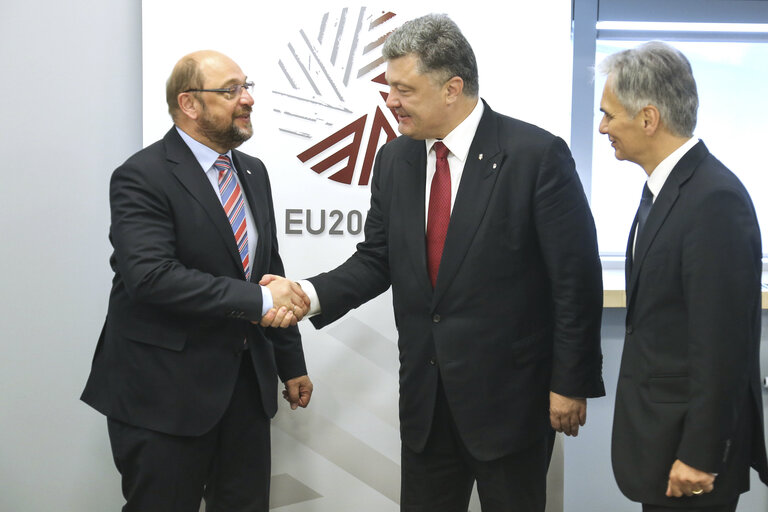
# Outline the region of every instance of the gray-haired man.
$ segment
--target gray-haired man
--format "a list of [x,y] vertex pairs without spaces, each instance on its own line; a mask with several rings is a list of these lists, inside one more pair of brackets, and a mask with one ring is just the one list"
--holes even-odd
[[632,500],[642,502],[644,512],[674,510],[735,511],[740,493],[749,489],[749,465],[753,465],[768,483],[759,380],[761,238],[752,202],[740,181],[694,137],[699,96],[688,59],[666,43],[653,42],[609,56],[600,67],[608,75],[600,107],[604,113],[599,132],[608,135],[617,158],[638,163],[648,176],[644,197],[629,236],[626,269],[627,303],[626,336],[617,392],[612,445],[613,470],[622,492]]

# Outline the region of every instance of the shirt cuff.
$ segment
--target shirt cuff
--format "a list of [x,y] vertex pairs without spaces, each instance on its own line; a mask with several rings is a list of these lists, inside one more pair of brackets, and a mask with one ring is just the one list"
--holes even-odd
[[262,294],[262,317],[272,308],[274,304],[272,295],[269,289],[265,286],[260,286]]
[[308,312],[305,316],[305,319],[316,315],[321,314],[321,307],[317,293],[314,287],[310,281],[306,280],[300,280],[296,282],[301,286],[302,290],[306,293],[310,300],[310,308]]

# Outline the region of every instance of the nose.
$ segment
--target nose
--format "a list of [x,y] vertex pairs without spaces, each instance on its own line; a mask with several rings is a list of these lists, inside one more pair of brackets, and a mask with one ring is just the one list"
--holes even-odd
[[603,134],[607,134],[607,122],[605,114],[601,119],[599,126],[599,133]]
[[251,106],[255,103],[253,97],[248,90],[244,89],[243,89],[239,99],[240,102]]
[[390,90],[385,103],[388,108],[396,108],[400,106],[400,102],[399,98],[396,93],[396,89],[394,87],[390,87]]

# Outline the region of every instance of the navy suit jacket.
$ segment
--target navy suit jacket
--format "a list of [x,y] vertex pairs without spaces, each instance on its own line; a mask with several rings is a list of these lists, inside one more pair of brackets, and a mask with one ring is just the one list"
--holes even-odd
[[[740,181],[699,142],[675,166],[657,197],[635,245],[634,258],[630,252],[635,229],[631,230],[627,251],[626,284],[627,302],[626,335],[617,389],[612,448],[614,474],[623,493],[633,501],[668,506],[683,505],[712,506],[730,502],[749,487],[749,466],[754,466],[768,483],[763,426],[762,395],[759,380],[759,352],[761,321],[761,236],[752,202]],[[713,493],[683,499],[665,497],[669,472],[676,458],[700,470],[718,474]]]
[[602,301],[602,280],[593,219],[568,148],[562,140],[534,126],[496,113],[486,106],[468,156],[457,193],[434,291],[428,277],[425,244],[425,173],[427,158],[424,141],[402,136],[381,147],[376,159],[364,239],[354,255],[337,269],[310,279],[318,294],[323,313],[311,319],[317,328],[328,324],[392,286],[400,356],[400,416],[402,440],[413,450],[422,451],[430,431],[439,371],[452,414],[462,438],[472,455],[481,460],[495,459],[521,449],[549,432],[549,390],[575,397],[602,396],[600,333]]
[[[233,391],[241,357],[252,357],[267,417],[273,416],[277,408],[277,376],[285,380],[307,373],[298,329],[264,329],[249,322],[261,320],[262,296],[258,283],[246,281],[231,227],[217,196],[201,167],[174,127],[159,141],[133,155],[113,173],[110,186],[112,265],[114,276],[106,321],[94,355],[91,373],[81,399],[109,417],[133,425],[175,435],[200,435],[211,429],[223,415]],[[261,160],[233,150],[233,160],[259,234],[252,267],[252,277],[257,282],[264,273],[285,274],[278,251],[274,213],[268,175]],[[246,339],[249,351],[242,351]]]

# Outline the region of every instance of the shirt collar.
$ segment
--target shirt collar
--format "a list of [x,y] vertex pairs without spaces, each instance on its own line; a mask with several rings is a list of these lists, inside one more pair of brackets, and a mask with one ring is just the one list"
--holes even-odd
[[[464,162],[468,155],[470,147],[478,127],[484,110],[484,106],[482,101],[478,99],[477,103],[470,114],[442,140],[453,156]],[[433,146],[438,139],[426,139],[426,144],[427,154],[431,150]]]
[[673,169],[682,158],[692,147],[698,143],[699,139],[695,137],[692,137],[658,164],[648,178],[647,183],[649,188],[653,195],[655,200]]
[[[190,149],[204,171],[206,172],[212,168],[216,160],[220,155],[219,153],[207,146],[194,139],[180,128],[177,125],[176,128],[179,134]],[[232,159],[231,150],[224,153]]]

